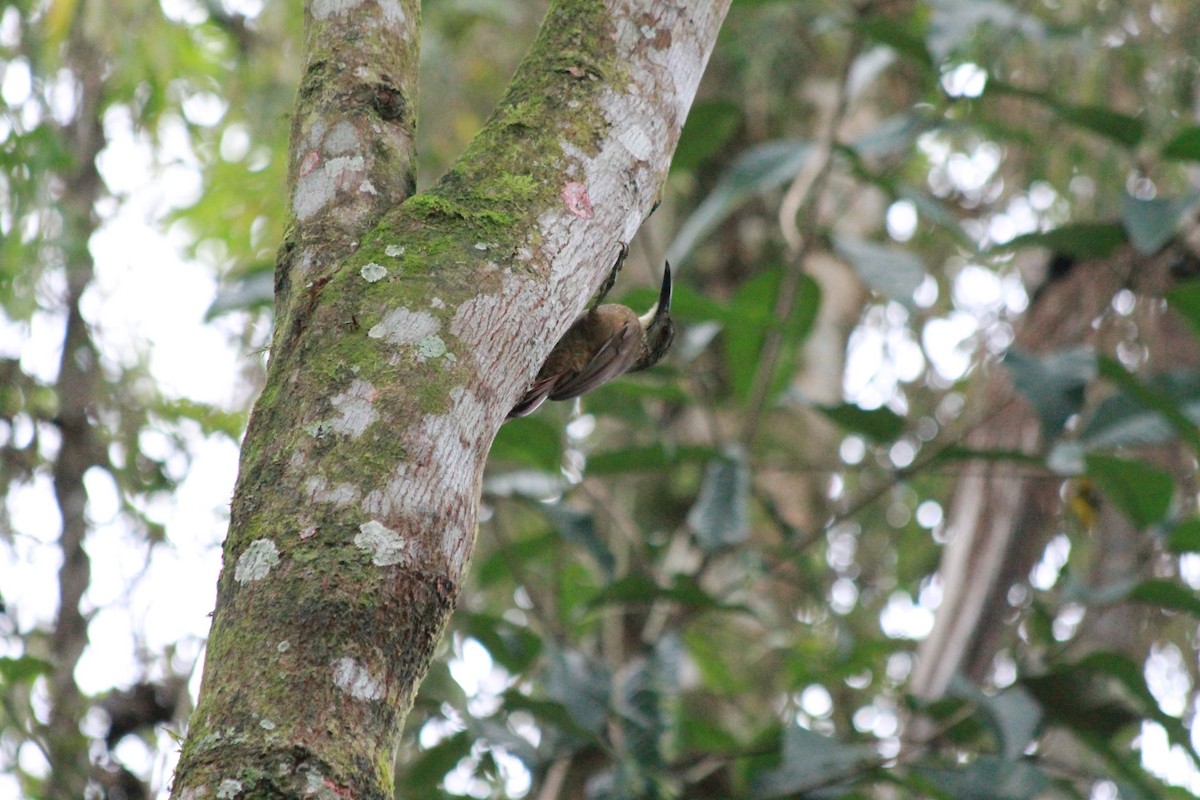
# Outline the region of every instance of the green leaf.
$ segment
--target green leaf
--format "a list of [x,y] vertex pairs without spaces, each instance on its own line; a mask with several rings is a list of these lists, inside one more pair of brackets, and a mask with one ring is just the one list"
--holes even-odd
[[1105,107],[1097,106],[1079,106],[1064,104],[1053,104],[1052,107],[1059,117],[1070,123],[1112,140],[1129,148],[1135,147],[1141,142],[1145,132],[1145,124],[1142,119],[1117,112]]
[[1009,349],[1003,362],[1012,374],[1016,390],[1027,398],[1037,413],[1045,440],[1050,440],[1057,436],[1069,418],[1079,410],[1083,403],[1085,387],[1096,377],[1096,358],[1091,348],[1085,346],[1062,350],[1040,356],[1029,354],[1014,347]]
[[885,297],[908,305],[912,305],[912,295],[921,284],[926,274],[923,263],[908,250],[849,237],[836,237],[834,241],[835,252],[852,264],[861,279],[871,288]]
[[669,168],[672,173],[694,169],[725,145],[732,137],[741,123],[742,113],[739,106],[726,100],[713,100],[695,104],[690,111],[681,133],[679,142]]
[[560,504],[543,506],[543,511],[553,522],[558,532],[565,540],[586,550],[601,568],[607,581],[613,577],[616,561],[610,549],[597,533],[592,515]]
[[1200,517],[1193,516],[1174,524],[1168,534],[1167,546],[1170,551],[1175,553],[1200,552]]
[[650,445],[618,448],[596,452],[589,455],[585,471],[590,475],[608,475],[661,470],[681,463],[704,462],[719,454],[713,448],[700,446],[670,447],[661,443]]
[[1192,281],[1181,282],[1167,292],[1166,296],[1169,306],[1177,313],[1183,316],[1197,334],[1200,334],[1200,280],[1190,280]]
[[1041,247],[1056,253],[1083,259],[1097,259],[1109,256],[1128,240],[1125,228],[1116,223],[1083,222],[1064,225],[1049,231],[1023,234],[993,249],[1001,251],[1009,251],[1029,247]]
[[1041,707],[1029,693],[1018,684],[1010,687],[992,697],[985,696],[980,706],[997,732],[997,737],[1000,743],[1002,756],[1007,760],[1015,763],[1021,758],[1029,743],[1034,740],[1041,726],[1043,716]]
[[1178,372],[1152,376],[1144,383],[1116,363],[1116,370],[1102,358],[1099,363],[1101,373],[1123,387],[1128,384],[1129,388],[1106,397],[1090,416],[1080,435],[1080,441],[1091,449],[1119,446],[1127,447],[1160,444],[1179,434],[1192,441],[1196,438],[1196,426],[1200,421],[1200,372]]
[[1140,252],[1148,255],[1156,253],[1173,238],[1182,220],[1200,201],[1200,191],[1194,191],[1179,198],[1155,198],[1142,200],[1125,193],[1121,199],[1121,213],[1122,221],[1133,245]]
[[797,347],[812,328],[820,303],[820,289],[808,275],[801,278],[792,315],[781,325],[775,320],[774,311],[783,271],[774,269],[754,276],[742,285],[730,303],[730,323],[724,327],[723,338],[727,370],[734,394],[741,400],[748,399],[756,377],[762,349],[768,331],[781,330],[783,334],[783,351],[778,361],[768,396],[771,400],[781,391],[792,372]]
[[785,732],[781,756],[782,763],[778,768],[765,771],[755,776],[752,782],[750,796],[756,800],[766,800],[800,794],[813,789],[827,787],[852,778],[880,760],[872,745],[850,745],[794,725]]
[[915,15],[896,18],[889,16],[869,16],[860,18],[854,26],[873,41],[886,45],[930,74],[935,74],[935,62],[928,50],[921,32],[916,29]]
[[746,150],[731,163],[708,195],[684,222],[667,251],[666,259],[676,266],[683,264],[697,243],[751,196],[780,187],[793,178],[807,161],[812,146],[808,143],[798,140],[773,140]]
[[[1157,416],[1171,428],[1195,450],[1200,454],[1200,428],[1188,415],[1189,410],[1193,415],[1200,415],[1200,405],[1196,404],[1195,375],[1157,376],[1155,383],[1144,384],[1115,359],[1108,356],[1098,358],[1099,375],[1120,386],[1124,393],[1118,397],[1128,398],[1124,404],[1118,406],[1116,401],[1097,409],[1097,415],[1103,410],[1108,415],[1127,410],[1132,403]],[[1144,435],[1150,432],[1146,428],[1146,421],[1127,417],[1120,421],[1125,422],[1126,433],[1130,422],[1143,422],[1134,432]],[[1181,379],[1193,378],[1183,392],[1175,391]],[[1114,444],[1126,444],[1115,440],[1111,429],[1105,440]],[[1090,422],[1085,431],[1095,431],[1094,426]],[[1100,422],[1112,422],[1111,416],[1106,416]]]
[[464,634],[475,639],[486,648],[494,660],[510,672],[517,673],[527,670],[542,651],[542,639],[535,633],[527,628],[518,626],[499,616],[476,612],[460,613],[456,617]]
[[445,777],[461,760],[469,755],[475,738],[466,730],[457,732],[429,748],[418,751],[419,755],[408,768],[404,775],[404,786],[416,796],[437,796],[438,787]]
[[1165,144],[1160,152],[1163,158],[1171,160],[1190,161],[1200,161],[1200,126],[1187,126],[1182,129],[1169,141]]
[[1144,462],[1097,454],[1090,454],[1085,457],[1087,474],[1099,487],[1104,495],[1139,528],[1145,528],[1162,521],[1169,510],[1174,488],[1172,476],[1167,472]]
[[52,669],[51,663],[45,660],[31,656],[21,656],[19,657],[0,657],[0,686],[11,686],[32,681],[40,676],[49,674]]
[[743,453],[735,450],[708,463],[697,500],[688,513],[687,521],[701,547],[710,553],[743,543],[749,534],[748,503],[750,487],[750,472]]
[[563,433],[561,426],[542,416],[535,415],[511,420],[500,428],[491,447],[489,458],[495,461],[508,461],[518,463],[546,472],[557,473],[561,466],[563,455],[562,447]]
[[988,82],[988,94],[999,94],[1023,98],[1037,102],[1068,123],[1104,137],[1130,148],[1136,147],[1145,135],[1145,124],[1142,119],[1115,111],[1104,106],[1076,105],[1060,102],[1048,94],[1008,84],[994,78]]
[[961,767],[951,768],[920,766],[916,768],[917,773],[954,800],[1028,800],[1039,796],[1051,785],[1048,777],[1036,764],[1023,760],[1014,760],[985,755],[977,758]]
[[1176,581],[1164,579],[1149,579],[1138,584],[1126,595],[1129,601],[1157,606],[1164,609],[1183,612],[1200,617],[1200,599],[1195,592]]
[[868,410],[853,404],[843,403],[832,406],[815,406],[819,411],[840,427],[849,431],[861,434],[877,443],[891,443],[902,434],[906,425],[906,419],[885,407]]
[[549,697],[567,709],[573,722],[584,730],[598,734],[603,728],[607,715],[609,699],[611,695],[611,675],[603,665],[574,650],[563,650],[556,647],[550,650],[543,687]]

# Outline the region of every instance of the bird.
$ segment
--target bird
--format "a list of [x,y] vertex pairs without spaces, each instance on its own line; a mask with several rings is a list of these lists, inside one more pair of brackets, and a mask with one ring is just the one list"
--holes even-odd
[[591,307],[579,316],[555,346],[525,394],[507,415],[506,421],[531,414],[548,399],[558,401],[578,397],[625,373],[640,371],[655,365],[667,352],[674,338],[674,327],[670,314],[672,287],[670,264],[666,261],[658,302],[643,316],[622,304],[601,304],[614,282],[627,253],[627,246],[621,242],[621,251],[609,276]]

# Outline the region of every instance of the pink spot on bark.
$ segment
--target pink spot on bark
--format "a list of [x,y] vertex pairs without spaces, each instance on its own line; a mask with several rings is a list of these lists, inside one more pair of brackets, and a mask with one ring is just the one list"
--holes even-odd
[[300,166],[300,176],[304,176],[308,174],[316,167],[319,162],[320,158],[319,154],[315,150],[308,153],[303,160]]
[[562,196],[569,210],[578,217],[585,220],[592,219],[593,211],[585,184],[577,182],[568,182],[563,189]]

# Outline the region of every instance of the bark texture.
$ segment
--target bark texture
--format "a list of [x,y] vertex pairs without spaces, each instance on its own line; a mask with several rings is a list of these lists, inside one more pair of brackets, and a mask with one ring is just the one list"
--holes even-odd
[[[389,169],[412,140],[402,125],[392,132],[369,111],[328,122],[320,98],[369,97],[381,82],[368,70],[327,66],[352,62],[340,47],[386,53],[388,44],[416,48],[406,23],[414,13],[313,0],[307,9],[309,59],[294,131],[291,194],[294,220],[277,266],[277,321],[269,375],[246,435],[200,698],[176,776],[175,797],[392,796],[392,770],[401,727],[452,609],[473,548],[482,469],[492,437],[548,353],[606,274],[620,242],[630,239],[654,201],[729,0],[707,4],[621,0],[555,3],[503,101],[466,153],[435,187],[393,208],[412,180]],[[382,69],[388,86],[409,86],[410,78]],[[391,153],[372,161],[380,144]],[[343,86],[317,88],[324,79]]]

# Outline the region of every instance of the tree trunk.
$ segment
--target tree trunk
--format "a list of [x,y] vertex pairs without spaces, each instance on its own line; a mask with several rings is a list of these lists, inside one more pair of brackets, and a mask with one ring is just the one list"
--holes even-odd
[[492,437],[558,338],[577,315],[654,203],[728,0],[705,5],[645,0],[555,3],[498,109],[465,153],[437,186],[398,205],[410,191],[418,7],[415,0],[370,6],[312,0],[306,5],[306,67],[293,128],[289,188],[293,221],[277,262],[276,323],[269,372],[244,442],[199,705],[192,719],[174,785],[174,797],[307,796],[319,791],[360,798],[390,798],[400,729],[456,599],[473,547],[482,469]]

